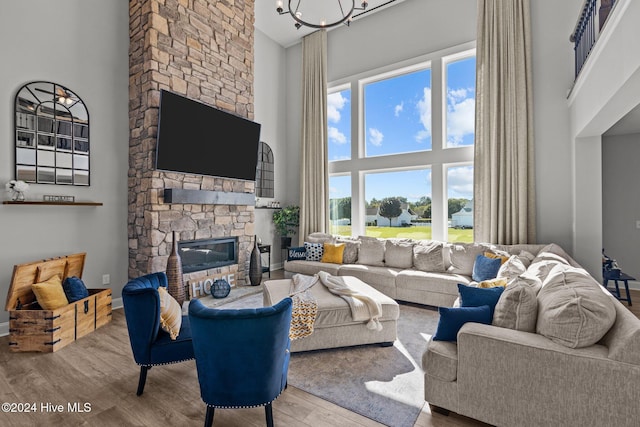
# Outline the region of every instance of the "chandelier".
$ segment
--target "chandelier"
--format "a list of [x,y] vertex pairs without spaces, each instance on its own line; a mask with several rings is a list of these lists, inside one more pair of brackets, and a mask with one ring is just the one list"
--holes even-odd
[[357,0],[360,4],[360,7],[356,7],[356,0],[335,0],[330,1],[296,0],[288,0],[288,10],[284,10],[283,5],[283,0],[278,0],[276,4],[276,11],[281,15],[288,13],[294,18],[296,30],[303,26],[320,29],[332,27],[341,24],[349,25],[352,19],[355,10],[365,10],[369,4],[366,0]]

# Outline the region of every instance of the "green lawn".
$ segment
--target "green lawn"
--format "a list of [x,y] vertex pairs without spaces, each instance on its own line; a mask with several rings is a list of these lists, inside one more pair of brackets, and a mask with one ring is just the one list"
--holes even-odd
[[[368,226],[366,229],[366,236],[385,238],[409,238],[417,240],[432,239],[431,226],[392,227],[384,227]],[[449,228],[447,241],[452,242],[473,242],[473,229],[459,229]],[[345,236],[351,236],[351,226],[338,226],[332,228],[332,234],[337,234]]]

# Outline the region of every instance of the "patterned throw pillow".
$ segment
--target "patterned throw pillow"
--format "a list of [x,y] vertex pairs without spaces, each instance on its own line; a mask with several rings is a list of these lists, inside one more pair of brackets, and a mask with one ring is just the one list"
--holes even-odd
[[169,334],[172,340],[175,340],[178,336],[182,322],[182,309],[179,304],[168,292],[164,286],[160,286],[158,289],[160,300],[160,321],[162,329]]
[[303,245],[302,247],[297,247],[289,248],[288,251],[288,256],[287,260],[289,261],[298,260],[306,260],[307,255],[306,253],[306,249]]
[[318,243],[304,242],[304,246],[306,250],[306,261],[321,261],[323,253],[323,243]]

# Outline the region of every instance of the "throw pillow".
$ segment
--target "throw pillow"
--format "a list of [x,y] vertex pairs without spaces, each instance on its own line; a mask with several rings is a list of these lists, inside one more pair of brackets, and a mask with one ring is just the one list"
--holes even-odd
[[413,264],[416,269],[427,272],[445,272],[446,270],[444,261],[443,248],[444,246],[442,242],[434,241],[418,241],[413,247]]
[[438,322],[437,329],[433,337],[433,341],[457,341],[457,334],[463,325],[468,322],[473,322],[485,324],[491,324],[491,310],[489,306],[486,305],[477,307],[438,307],[440,317]]
[[506,328],[527,332],[535,332],[536,327],[538,302],[537,301],[535,288],[529,284],[526,280],[520,280],[516,279],[507,287],[500,297],[495,308],[492,324],[496,326]]
[[490,251],[486,251],[482,254],[486,257],[491,258],[496,258],[501,260],[501,264],[504,264],[509,258],[509,254],[506,253],[506,252],[494,250],[495,252]]
[[345,247],[344,243],[335,244],[329,243],[323,243],[323,254],[321,260],[321,262],[338,264],[342,264],[343,258],[343,254]]
[[305,241],[312,243],[319,243],[332,242],[334,241],[334,237],[330,234],[326,233],[315,232],[308,235]]
[[89,296],[89,292],[84,283],[81,279],[75,276],[71,276],[66,278],[63,282],[62,286],[67,299],[69,303],[71,303],[80,300]]
[[496,277],[501,278],[505,278],[506,280],[510,280],[522,274],[526,271],[526,268],[520,257],[517,255],[512,255],[508,260],[501,265]]
[[357,262],[359,249],[360,245],[360,241],[353,239],[345,238],[339,236],[336,240],[337,243],[345,243],[345,248],[343,254],[343,264],[353,264]]
[[498,272],[501,266],[501,258],[490,258],[483,255],[477,255],[473,268],[472,273],[472,280],[479,282],[496,278]]
[[538,295],[538,316],[536,328],[537,333],[545,336],[555,342],[570,348],[580,348],[590,346],[598,342],[609,330],[615,321],[616,317],[616,310],[613,297],[591,276],[584,269],[561,264],[557,264],[551,271]]
[[304,246],[306,251],[306,261],[321,261],[323,253],[323,243],[318,243],[304,242]]
[[44,281],[32,284],[32,290],[36,297],[38,304],[45,310],[54,310],[65,306],[69,304],[62,285],[62,281],[59,275],[57,274]]
[[384,266],[385,244],[385,240],[372,237],[362,236],[358,236],[361,244],[358,256],[357,264],[361,264],[373,266]]
[[385,244],[384,261],[386,266],[397,268],[407,269],[413,267],[413,250],[414,242],[407,239],[386,239]]
[[472,276],[474,263],[477,256],[482,254],[486,249],[486,247],[482,245],[473,243],[453,243],[450,247],[450,256],[451,266],[448,271],[455,274],[459,274],[467,276]]
[[171,339],[173,340],[177,339],[182,323],[182,309],[179,304],[168,292],[164,286],[158,287],[158,292],[160,299],[160,321],[162,329],[169,334]]
[[301,247],[297,247],[289,248],[288,251],[288,255],[287,259],[288,261],[299,260],[306,260],[307,255],[306,250],[307,249],[303,246]]
[[466,285],[458,283],[458,288],[460,296],[461,307],[476,307],[486,305],[490,307],[491,317],[492,319],[495,307],[499,299],[505,288],[501,287],[481,288]]
[[507,279],[503,278],[495,278],[493,279],[485,280],[478,283],[477,286],[479,288],[486,288],[497,287],[499,286],[505,288],[508,284],[508,283]]

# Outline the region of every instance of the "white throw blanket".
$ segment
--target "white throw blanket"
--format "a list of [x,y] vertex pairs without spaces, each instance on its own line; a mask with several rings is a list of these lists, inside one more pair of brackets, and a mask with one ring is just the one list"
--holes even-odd
[[379,320],[382,314],[382,307],[380,303],[371,297],[360,292],[356,289],[350,287],[343,277],[337,276],[333,276],[326,272],[320,271],[318,275],[322,283],[327,287],[330,292],[340,296],[347,301],[351,309],[352,315],[354,321],[367,321],[367,328],[374,330],[382,330],[382,326]]
[[315,320],[317,315],[317,302],[309,289],[319,280],[317,275],[311,276],[296,274],[292,279],[289,291],[289,295],[292,299],[292,316],[289,336],[291,340],[302,338],[312,334],[314,329]]

